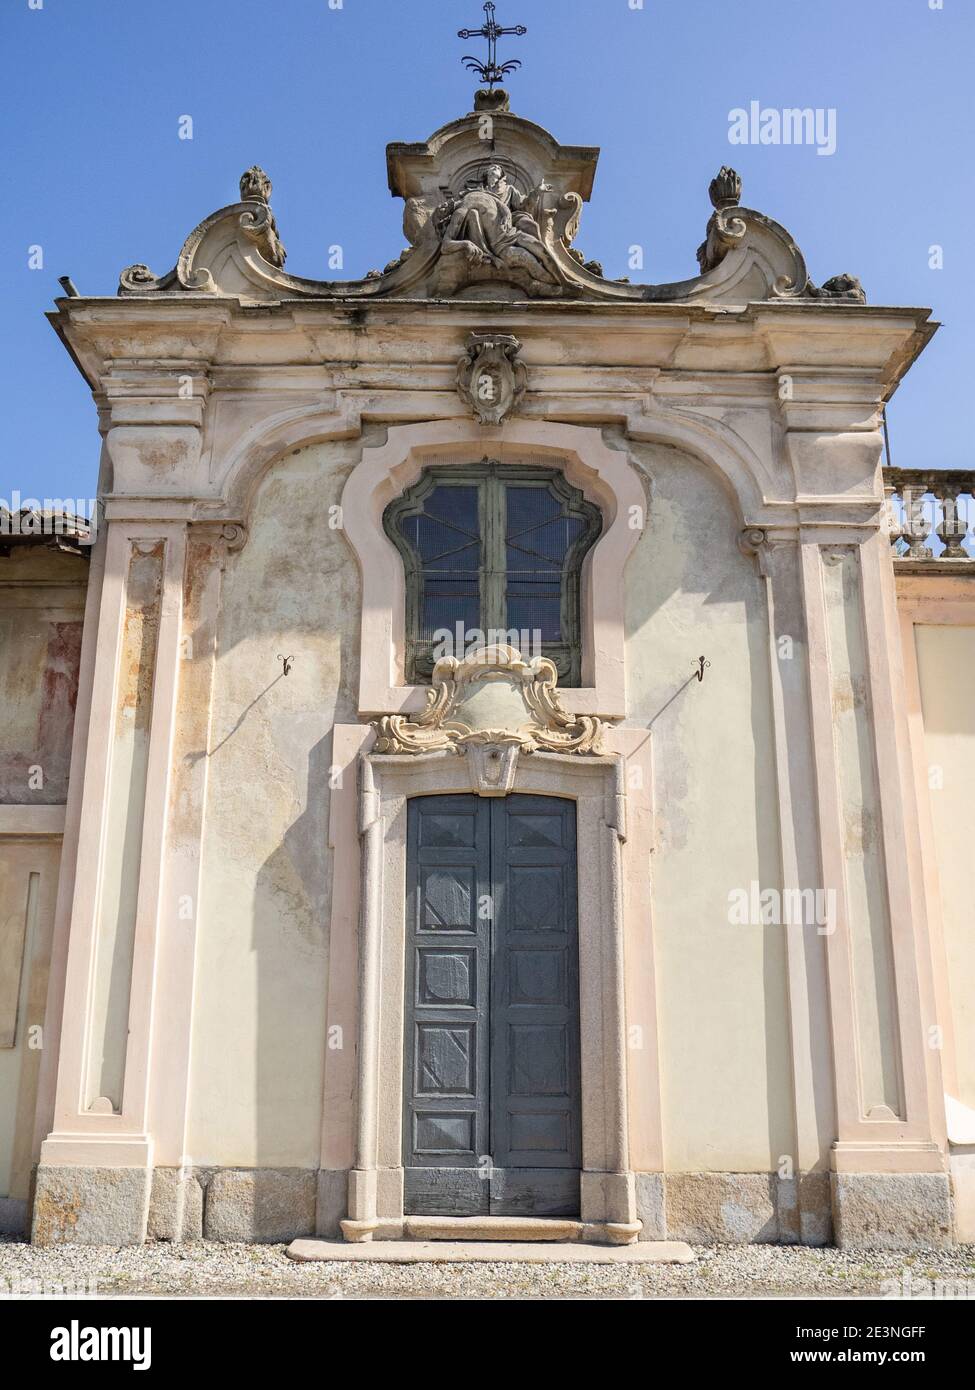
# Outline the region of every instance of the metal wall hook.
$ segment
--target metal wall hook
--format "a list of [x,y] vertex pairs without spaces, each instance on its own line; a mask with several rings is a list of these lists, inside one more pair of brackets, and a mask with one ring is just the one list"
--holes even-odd
[[703,655],[698,658],[698,668],[694,673],[699,683],[703,682],[705,669],[709,668],[711,664]]
[[294,660],[294,656],[290,655],[286,657],[279,654],[276,659],[282,663],[284,676],[288,676],[293,665]]

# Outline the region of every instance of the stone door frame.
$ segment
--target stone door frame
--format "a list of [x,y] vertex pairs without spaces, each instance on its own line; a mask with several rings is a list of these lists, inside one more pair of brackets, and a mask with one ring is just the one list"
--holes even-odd
[[[361,754],[359,761],[359,825],[361,840],[358,987],[359,1021],[356,1079],[355,1161],[348,1180],[348,1217],[340,1224],[347,1240],[402,1237],[405,1232],[402,1143],[406,911],[407,801],[414,796],[457,793],[498,795],[480,776],[481,759],[442,750],[427,754]],[[587,871],[579,876],[579,978],[582,1085],[582,1161],[580,1207],[581,1223],[610,1240],[630,1240],[637,1235],[634,1173],[629,1168],[627,1111],[623,937],[623,887],[620,846],[625,836],[624,760],[617,754],[585,756],[536,752],[519,754],[511,792],[571,798],[577,805],[577,856]]]

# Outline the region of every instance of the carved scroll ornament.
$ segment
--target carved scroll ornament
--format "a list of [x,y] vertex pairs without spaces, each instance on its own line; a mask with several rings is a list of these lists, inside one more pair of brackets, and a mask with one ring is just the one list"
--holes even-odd
[[[375,753],[415,753],[448,750],[464,753],[467,748],[488,745],[517,745],[523,752],[599,753],[605,723],[595,716],[575,716],[565,711],[558,696],[556,666],[544,656],[526,662],[515,648],[500,645],[481,648],[461,659],[446,656],[435,664],[425,710],[415,716],[385,715],[373,724],[377,737]],[[531,721],[518,728],[476,729],[451,717],[473,683],[504,680],[518,687]]]
[[456,380],[459,395],[472,409],[481,424],[498,425],[516,407],[524,395],[527,384],[526,366],[516,358],[522,344],[512,335],[470,333],[465,354],[459,363]]

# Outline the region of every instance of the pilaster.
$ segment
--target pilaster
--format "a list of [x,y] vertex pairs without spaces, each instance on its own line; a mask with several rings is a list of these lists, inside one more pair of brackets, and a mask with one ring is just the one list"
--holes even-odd
[[[810,727],[808,671],[809,643],[802,603],[800,552],[796,534],[788,528],[773,532],[749,527],[742,533],[741,549],[755,556],[767,590],[769,668],[774,726],[782,901],[806,904],[822,885],[816,811],[809,793],[813,780],[813,749]],[[817,912],[786,915],[785,930],[795,1146],[791,1159],[796,1191],[794,1236],[805,1244],[824,1244],[830,1234],[819,1200],[804,1201],[807,1174],[828,1172],[834,1127],[835,1099],[829,1024],[830,1018],[824,937],[831,925],[821,923]]]
[[144,1238],[153,1147],[149,1129],[149,1073],[154,1015],[163,864],[176,703],[186,534],[183,523],[109,523],[99,610],[66,969],[60,1058],[53,1129],[42,1145],[34,1219],[36,1241],[128,1242]]
[[825,937],[836,1112],[836,1137],[831,1156],[835,1236],[840,1243],[883,1245],[909,1239],[938,1245],[948,1237],[950,1215],[944,1151],[933,1125],[932,1095],[940,1092],[938,1059],[926,1045],[925,1022],[931,1017],[933,996],[920,853],[888,536],[883,529],[876,405],[870,408],[868,378],[807,373],[792,402],[783,407],[786,455],[795,470],[800,504],[799,537],[803,610],[808,638],[809,705],[822,884],[835,903],[835,929]]
[[190,1099],[190,1073],[204,831],[217,644],[223,574],[229,556],[243,545],[247,534],[239,527],[214,523],[188,527],[183,582],[183,617],[179,650],[178,711],[171,766],[156,982],[159,999],[166,1001],[158,1016],[153,1042],[150,1119],[155,1166],[182,1170],[193,1163],[187,1148]]

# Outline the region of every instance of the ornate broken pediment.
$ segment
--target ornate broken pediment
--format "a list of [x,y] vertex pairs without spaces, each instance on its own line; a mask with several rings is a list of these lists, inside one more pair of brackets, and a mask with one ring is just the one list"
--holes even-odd
[[390,191],[404,200],[403,230],[408,246],[382,270],[371,270],[361,280],[329,281],[302,278],[285,273],[285,254],[270,206],[271,183],[264,171],[254,166],[240,180],[240,200],[202,221],[187,238],[173,271],[158,277],[142,263],[122,271],[120,295],[190,292],[257,300],[308,298],[362,301],[380,298],[585,301],[732,304],[781,299],[865,303],[861,283],[849,274],[831,278],[819,289],[809,279],[803,257],[788,232],[772,219],[740,205],[741,180],[734,171],[723,167],[709,188],[713,209],[699,254],[700,275],[663,286],[606,279],[598,262],[588,260],[574,245],[584,204],[590,198],[599,151],[594,148],[561,146],[546,130],[511,113],[506,92],[478,92],[474,112],[441,128],[423,144],[391,144],[386,148]]
[[122,270],[118,294],[145,294],[156,291],[192,290],[217,294],[248,293],[252,283],[248,271],[266,265],[270,274],[282,270],[286,260],[286,251],[278,235],[275,220],[269,204],[272,188],[271,180],[259,166],[253,166],[242,174],[239,183],[241,201],[219,211],[199,224],[186,240],[174,269],[159,278],[145,264],[139,263]]
[[516,358],[522,344],[512,335],[470,333],[465,354],[458,367],[457,386],[462,399],[472,408],[479,422],[486,425],[499,425],[523,397],[528,384],[525,365]]
[[739,173],[724,165],[709,186],[709,196],[714,210],[707,225],[705,239],[696,254],[703,278],[717,271],[731,251],[743,251],[750,246],[757,256],[764,250],[769,273],[776,271],[766,298],[808,298],[865,303],[866,298],[859,280],[847,274],[831,278],[819,289],[809,280],[801,253],[784,228],[764,215],[740,206],[742,183]]
[[[373,724],[377,737],[374,751],[380,753],[421,753],[448,749],[462,754],[472,748],[517,748],[525,752],[599,753],[605,723],[596,717],[571,715],[562,708],[557,689],[557,672],[553,662],[542,656],[526,662],[516,649],[502,644],[480,648],[464,658],[445,657],[435,665],[425,710],[415,716],[385,715]],[[523,712],[531,717],[525,724],[481,727],[454,718],[459,708],[471,702],[472,687],[483,682],[504,682],[521,697]]]

